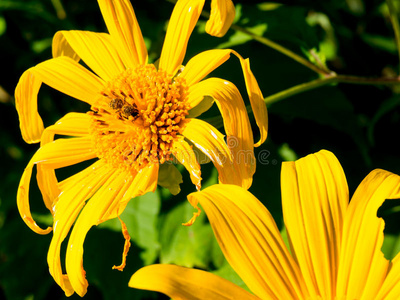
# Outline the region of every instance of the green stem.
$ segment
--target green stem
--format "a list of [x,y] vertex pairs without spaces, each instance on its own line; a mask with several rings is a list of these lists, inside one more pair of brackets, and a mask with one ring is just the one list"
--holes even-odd
[[400,27],[399,23],[397,10],[393,2],[393,0],[386,0],[387,5],[388,5],[390,17],[394,32],[395,36],[396,43],[398,52],[399,60],[400,58]]
[[64,20],[66,17],[66,13],[61,2],[61,0],[51,0],[52,3],[56,11],[57,15],[57,16],[60,20]]
[[248,35],[253,39],[279,52],[291,58],[299,63],[321,75],[325,76],[329,76],[335,73],[320,68],[301,56],[290,50],[264,37],[255,34],[248,30],[237,25],[234,24],[230,26],[233,29],[244,33]]

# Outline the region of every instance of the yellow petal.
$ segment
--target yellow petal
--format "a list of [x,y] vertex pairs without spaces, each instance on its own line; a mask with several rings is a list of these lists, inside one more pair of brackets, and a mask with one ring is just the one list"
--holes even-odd
[[219,181],[223,183],[240,185],[245,184],[240,176],[240,172],[235,169],[236,165],[232,159],[232,154],[225,142],[221,133],[211,125],[199,119],[186,119],[186,123],[182,132],[182,135],[188,139],[200,150],[211,159],[219,174]]
[[52,54],[53,58],[55,58],[61,56],[65,56],[69,57],[75,61],[78,62],[80,61],[80,58],[71,46],[62,33],[58,32],[54,35],[52,43]]
[[42,133],[44,129],[43,122],[38,112],[37,105],[37,97],[39,90],[41,86],[41,82],[30,70],[26,70],[23,74],[19,80],[15,92],[15,103],[19,118],[20,124],[20,128],[22,135],[23,139],[28,143],[35,143],[39,142]]
[[[62,118],[53,125],[46,128],[42,134],[41,145],[42,146],[53,141],[55,134],[73,136],[84,136],[89,134],[89,128],[91,119],[89,115],[81,113],[69,113]],[[41,164],[37,164],[37,182],[42,194],[43,199],[47,208],[51,210],[54,201],[59,195],[60,191],[54,169],[44,168]]]
[[376,299],[389,300],[396,300],[400,298],[400,254],[399,252],[393,260],[392,260],[390,264],[388,273],[386,278],[377,296],[376,295]]
[[[250,68],[250,64],[248,59],[244,59],[235,51],[228,49],[222,50],[211,50],[203,52],[197,55],[190,60],[180,75],[185,78],[189,86],[193,85],[201,80],[212,71],[223,63],[229,58],[231,53],[238,57],[240,61],[244,77],[248,95],[255,119],[260,131],[260,140],[255,144],[255,148],[261,145],[267,138],[268,126],[268,117],[267,110],[262,93],[255,77]],[[193,103],[191,107],[203,99],[196,97],[198,98],[193,97],[191,101]]]
[[42,82],[66,94],[90,104],[99,97],[100,92],[103,88],[104,82],[92,73],[71,59],[66,57],[58,57],[60,58],[51,59],[31,68],[24,72],[19,81],[15,90],[16,108],[19,115],[21,132],[25,141],[29,143],[40,141],[40,137],[44,128],[43,123],[37,111],[37,95]]
[[174,74],[183,61],[186,51],[189,38],[197,22],[202,10],[204,4],[204,0],[196,0],[190,1],[182,0],[178,0],[175,6],[170,19],[159,62],[159,68],[170,74]]
[[248,189],[251,185],[252,181],[252,177],[255,171],[255,162],[253,142],[253,136],[250,123],[245,105],[240,93],[234,84],[228,81],[217,78],[209,78],[195,85],[190,93],[194,97],[201,94],[211,96],[217,104],[223,119],[225,131],[227,135],[227,145],[233,156],[233,161],[235,165],[235,169],[239,172],[242,179],[242,187]]
[[255,144],[255,148],[259,146],[266,140],[268,131],[268,118],[267,109],[264,100],[264,98],[254,75],[253,74],[250,68],[250,64],[249,59],[243,59],[237,55],[239,58],[241,63],[246,85],[246,87],[252,109],[255,119],[260,131],[260,140]]
[[281,238],[280,233],[273,218],[266,208],[248,191],[238,186],[217,184],[207,188],[200,192],[193,193],[188,196],[189,202],[195,207],[199,202],[206,213],[218,242],[228,262],[255,295],[263,299],[305,299],[305,286],[298,268]]
[[187,169],[190,174],[191,182],[196,186],[197,190],[201,190],[201,173],[200,166],[197,159],[196,155],[193,150],[187,142],[182,139],[173,142],[172,153],[179,162]]
[[17,205],[22,218],[27,225],[34,231],[40,234],[45,234],[51,231],[51,228],[44,230],[38,227],[31,216],[29,202],[29,188],[32,171],[34,165],[39,163],[46,167],[54,169],[67,166],[81,162],[95,157],[95,155],[91,149],[91,140],[87,138],[76,138],[74,139],[61,139],[45,145],[38,150],[32,158],[25,169],[20,181],[17,193]]
[[83,243],[87,233],[92,226],[97,225],[111,218],[115,218],[121,214],[125,208],[128,201],[132,198],[155,190],[157,183],[157,179],[155,174],[158,174],[158,164],[156,165],[151,165],[143,169],[134,177],[130,173],[115,170],[113,174],[99,189],[88,202],[82,211],[74,226],[69,240],[66,257],[66,269],[72,286],[78,295],[83,296],[86,292],[88,283],[85,277],[85,272],[83,269]]
[[56,40],[66,41],[76,53],[98,76],[106,81],[111,80],[125,70],[124,64],[121,60],[117,51],[109,34],[86,31],[80,31],[75,30],[71,31],[60,31],[56,33],[56,36],[63,36],[63,38],[53,38]]
[[292,252],[301,270],[311,296],[315,298],[318,294],[324,299],[334,299],[339,258],[343,220],[349,197],[346,179],[340,164],[334,155],[330,152],[323,150],[315,154],[309,155],[294,162],[284,162],[282,167],[281,182],[283,215],[291,245]]
[[207,33],[214,36],[221,37],[225,35],[232,23],[234,19],[235,15],[235,8],[231,0],[211,0],[211,12],[210,17],[206,24],[206,28],[205,29]]
[[159,264],[155,264],[139,269],[131,278],[128,285],[133,288],[156,291],[166,294],[169,297],[178,300],[193,300],[216,299],[248,299],[253,300],[260,299],[229,281],[211,273],[200,270],[192,269],[173,265]]
[[189,60],[184,69],[180,75],[185,78],[188,86],[191,86],[198,82],[218,67],[229,59],[232,52],[232,50],[228,49],[218,49],[214,50],[210,50],[202,52],[198,54]]
[[357,189],[351,200],[344,219],[342,244],[340,256],[340,262],[338,276],[337,294],[339,297],[345,295],[351,299],[359,299],[363,298],[376,299],[376,296],[384,281],[388,271],[389,263],[385,258],[381,250],[383,239],[384,220],[377,217],[377,210],[386,199],[400,198],[400,176],[391,173],[383,170],[378,169],[371,172],[361,183]]
[[85,204],[85,201],[91,197],[115,172],[114,170],[109,168],[102,161],[98,161],[89,167],[69,178],[68,179],[69,185],[60,186],[61,193],[54,204],[52,211],[54,215],[54,230],[47,257],[50,273],[63,290],[67,296],[72,295],[74,291],[67,275],[62,273],[60,254],[61,244],[68,234],[72,225],[75,221],[81,210]]
[[98,0],[99,6],[105,22],[114,44],[115,49],[117,49],[121,58],[124,63],[126,68],[133,68],[139,65],[143,65],[147,64],[148,55],[141,31],[131,4],[129,0]]

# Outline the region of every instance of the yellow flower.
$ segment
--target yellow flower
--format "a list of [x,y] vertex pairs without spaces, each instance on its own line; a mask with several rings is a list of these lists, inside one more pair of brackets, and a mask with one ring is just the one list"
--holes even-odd
[[273,218],[265,207],[249,192],[237,186],[229,185],[215,185],[200,192],[189,195],[189,200],[195,207],[199,202],[206,212],[219,244],[227,260],[254,295],[215,275],[207,272],[170,265],[154,265],[142,268],[133,275],[129,283],[130,287],[160,291],[175,299],[335,299],[371,299],[400,300],[400,253],[390,263],[381,252],[383,237],[384,221],[376,216],[377,211],[385,199],[400,198],[400,176],[378,169],[371,172],[361,183],[349,203],[349,194],[346,179],[340,164],[334,155],[330,152],[324,150],[296,161],[283,163],[281,178],[282,200],[284,220],[289,238],[290,252],[286,247]]
[[[48,263],[51,274],[68,296],[76,292],[82,296],[86,293],[88,283],[83,268],[83,243],[89,229],[93,226],[120,215],[131,198],[155,190],[160,172],[164,185],[179,193],[174,176],[178,171],[169,162],[173,156],[190,172],[192,182],[200,189],[201,185],[201,173],[191,143],[205,153],[218,169],[220,182],[250,187],[255,169],[252,132],[242,97],[234,84],[219,78],[202,79],[228,59],[232,53],[240,59],[250,100],[261,135],[258,145],[265,141],[267,133],[266,110],[261,92],[249,66],[249,62],[232,50],[212,50],[200,53],[189,60],[186,66],[182,66],[189,37],[198,19],[205,0],[178,1],[171,16],[160,58],[157,64],[149,64],[147,50],[133,9],[129,0],[98,0],[109,34],[84,31],[58,31],[53,40],[53,58],[28,69],[21,77],[15,91],[16,103],[23,139],[29,143],[41,142],[41,146],[29,162],[22,176],[17,195],[18,208],[25,223],[34,231],[40,234],[46,234],[53,230],[53,235],[48,254]],[[90,105],[89,113],[69,113],[53,125],[45,129],[37,110],[37,96],[42,83]],[[37,180],[46,206],[53,215],[54,225],[46,229],[40,228],[32,218],[29,205],[29,187],[34,164],[37,168]],[[227,142],[219,131],[206,122],[194,118],[209,108],[215,100],[223,117]],[[96,159],[89,167],[62,181],[57,180],[55,170],[92,159]],[[66,274],[63,274],[60,259],[61,244],[75,222],[69,240],[66,255]],[[121,220],[126,242],[123,255],[123,264],[116,269],[124,268],[126,253],[129,247],[129,237],[124,224]],[[239,164],[235,158],[243,153],[248,156]],[[92,71],[78,63],[81,59]],[[164,172],[171,175],[170,182]],[[55,135],[67,137],[55,139]]]

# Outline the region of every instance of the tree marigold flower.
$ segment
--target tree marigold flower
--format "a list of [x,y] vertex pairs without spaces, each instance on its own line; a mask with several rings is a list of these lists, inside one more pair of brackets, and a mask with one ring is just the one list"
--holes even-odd
[[[25,223],[34,231],[40,234],[48,234],[52,229],[53,235],[48,254],[48,263],[51,274],[68,296],[76,292],[81,296],[85,294],[88,285],[83,268],[83,243],[89,229],[93,226],[120,215],[131,198],[155,190],[160,173],[165,185],[172,184],[164,172],[174,172],[170,164],[164,164],[174,157],[189,171],[191,178],[197,189],[201,189],[201,176],[200,167],[192,148],[193,144],[208,156],[218,170],[220,182],[235,184],[249,188],[255,170],[252,132],[242,97],[234,84],[219,78],[203,79],[233,54],[240,60],[250,101],[261,135],[257,146],[264,142],[267,134],[267,112],[260,89],[250,69],[249,62],[232,50],[212,50],[203,52],[195,56],[182,66],[188,41],[204,5],[204,0],[178,0],[170,20],[160,58],[157,64],[150,64],[146,47],[132,7],[128,0],[98,0],[109,34],[84,31],[60,31],[55,34],[52,47],[54,57],[29,69],[21,76],[15,92],[16,103],[23,139],[29,143],[41,142],[41,146],[29,162],[22,176],[17,195],[18,208]],[[69,113],[53,125],[45,128],[37,110],[37,96],[42,83],[90,105],[90,111],[86,113]],[[40,228],[32,218],[29,205],[29,186],[34,164],[37,168],[37,180],[46,206],[53,215],[54,225],[46,229]],[[227,141],[215,127],[195,117],[210,107],[215,100],[223,117]],[[60,182],[56,178],[55,170],[95,158],[93,164],[80,172]],[[60,247],[73,225],[66,254],[66,274],[63,274],[60,261]],[[124,259],[129,246],[129,236],[122,222],[126,246],[124,250]],[[237,157],[244,153],[248,156],[240,161]],[[80,64],[81,59],[91,70]],[[55,135],[67,137],[55,139]]]
[[188,196],[190,202],[196,207],[200,203],[207,215],[218,242],[228,262],[254,294],[251,294],[226,280],[208,272],[171,265],[154,265],[142,268],[132,276],[129,286],[137,288],[160,291],[175,299],[277,299],[281,300],[294,299],[375,299],[395,300],[400,298],[400,253],[391,261],[387,260],[381,251],[383,239],[384,221],[377,217],[377,210],[386,199],[395,199],[400,197],[400,176],[381,169],[374,170],[362,181],[349,203],[349,192],[344,172],[335,156],[330,152],[324,150],[293,162],[284,162],[281,175],[282,202],[284,221],[289,238],[290,252],[286,246],[275,222],[268,210],[248,191],[238,186],[218,184]]

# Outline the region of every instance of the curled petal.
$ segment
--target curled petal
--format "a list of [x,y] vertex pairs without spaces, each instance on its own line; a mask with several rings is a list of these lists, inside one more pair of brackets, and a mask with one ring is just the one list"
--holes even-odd
[[157,184],[158,164],[154,165],[150,165],[141,170],[133,177],[130,173],[114,170],[113,174],[107,181],[92,197],[85,206],[76,222],[71,234],[68,245],[66,257],[66,267],[68,276],[72,286],[79,296],[83,296],[86,292],[88,284],[85,278],[85,272],[83,268],[83,243],[88,231],[92,226],[97,225],[109,219],[117,217],[122,213],[130,199],[155,190]]
[[192,0],[194,1],[179,0],[176,4],[172,13],[169,23],[160,58],[159,68],[170,74],[174,74],[183,61],[186,51],[189,38],[197,22],[202,10],[204,4],[204,0]]
[[99,5],[105,22],[114,44],[126,68],[133,68],[138,65],[145,65],[147,62],[148,54],[140,28],[130,1],[128,0],[98,0]]
[[273,218],[264,205],[257,200],[253,195],[246,190],[238,186],[217,184],[209,187],[200,192],[191,193],[188,197],[189,202],[196,207],[199,202],[206,213],[218,242],[228,262],[246,284],[253,293],[262,299],[306,299],[307,291],[300,271],[285,245]]
[[[89,134],[90,116],[82,113],[69,113],[62,118],[53,125],[46,128],[42,135],[41,142],[41,146],[54,141],[54,134],[78,137],[81,136],[85,136]],[[37,182],[42,194],[42,196],[47,208],[51,210],[54,201],[60,193],[60,191],[54,169],[43,167],[40,163],[37,166]]]
[[19,115],[21,132],[24,139],[27,143],[39,142],[44,128],[43,123],[37,111],[37,97],[41,84],[44,83],[59,91],[77,99],[84,101],[91,104],[99,97],[100,93],[105,83],[99,78],[70,58],[64,56],[48,60],[33,67],[24,72],[19,81],[15,90],[16,108]]
[[209,34],[217,37],[221,37],[225,35],[232,23],[234,19],[235,15],[235,8],[231,0],[211,0],[211,11],[209,20],[207,21],[205,30]]
[[209,157],[218,171],[219,175],[219,182],[228,184],[245,185],[245,179],[241,178],[240,173],[236,169],[236,165],[233,160],[232,154],[225,142],[221,133],[209,124],[199,119],[187,119],[182,134],[184,136],[192,142],[199,149],[206,155]]
[[185,141],[182,139],[178,139],[180,140],[174,142],[172,148],[172,153],[175,157],[189,172],[192,183],[196,186],[197,190],[201,190],[201,173],[200,166],[197,159],[196,155],[193,150],[191,146]]
[[45,167],[56,169],[78,163],[95,157],[95,155],[91,149],[91,140],[87,138],[77,138],[73,139],[61,139],[45,145],[38,150],[32,158],[25,169],[20,181],[19,187],[17,193],[17,205],[22,218],[29,227],[34,231],[40,234],[45,234],[51,231],[51,228],[44,230],[38,227],[34,221],[30,212],[29,199],[29,188],[33,167],[36,164],[41,164]]
[[348,190],[345,176],[340,164],[334,155],[330,152],[324,150],[315,154],[309,155],[294,162],[284,162],[282,167],[281,182],[283,215],[293,254],[301,270],[309,291],[311,298],[320,296],[324,299],[334,298],[336,285],[337,271],[341,242],[341,234],[344,216],[348,201]]
[[236,86],[230,82],[219,78],[210,78],[196,84],[193,88],[191,93],[193,98],[197,95],[204,95],[212,97],[217,104],[221,113],[223,119],[225,131],[227,135],[227,144],[233,156],[233,161],[236,169],[243,181],[242,187],[248,189],[251,185],[252,181],[252,177],[255,171],[255,162],[253,142],[253,136],[250,123],[243,100]]
[[[220,50],[211,50],[203,52],[197,55],[190,60],[181,74],[186,80],[189,86],[193,85],[201,80],[216,68],[229,59],[230,54],[234,54],[240,61],[244,77],[248,95],[255,119],[260,131],[260,140],[253,146],[258,147],[267,139],[268,125],[268,117],[267,110],[262,93],[255,77],[250,68],[250,63],[248,59],[244,59],[235,51],[228,49],[222,49]],[[191,102],[193,107],[202,100],[202,98],[196,97],[192,97]]]
[[211,273],[200,270],[193,269],[172,265],[166,265],[160,264],[158,265],[153,265],[142,268],[135,273],[131,278],[128,285],[133,288],[157,291],[165,294],[174,299],[200,300],[207,299],[243,299],[256,300],[258,298],[229,281]]
[[359,299],[367,297],[375,300],[380,289],[387,290],[387,286],[382,286],[387,275],[389,264],[381,251],[383,240],[383,230],[385,225],[383,220],[377,217],[377,210],[386,199],[400,198],[400,176],[396,175],[384,170],[376,169],[369,174],[361,183],[357,189],[351,200],[344,220],[343,229],[343,234],[339,269],[338,276],[337,293],[338,297],[345,295],[352,299]]
[[[53,40],[58,41],[66,42],[74,51],[98,76],[106,81],[109,81],[121,73],[125,68],[121,60],[109,34],[86,31],[81,31],[74,30],[70,31],[61,31],[57,32]],[[56,37],[61,36],[63,37]]]
[[98,161],[89,167],[78,173],[70,177],[66,180],[70,184],[61,183],[59,187],[62,192],[56,200],[53,205],[52,211],[54,219],[54,228],[52,241],[51,241],[47,257],[50,273],[63,290],[67,296],[73,295],[74,291],[72,287],[68,276],[62,272],[61,261],[60,257],[61,245],[68,234],[77,217],[84,206],[86,201],[116,172],[101,161]]

